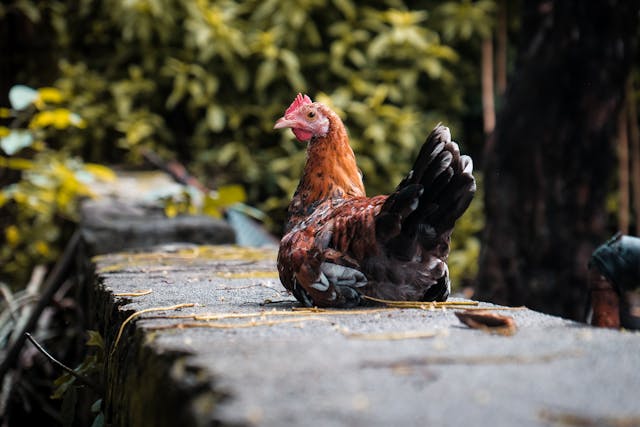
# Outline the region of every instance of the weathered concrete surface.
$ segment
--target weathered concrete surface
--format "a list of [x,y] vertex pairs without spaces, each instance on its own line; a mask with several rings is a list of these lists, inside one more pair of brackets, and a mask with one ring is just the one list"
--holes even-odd
[[98,197],[83,201],[80,206],[82,242],[83,252],[89,256],[168,243],[179,242],[201,244],[223,244],[236,242],[234,230],[227,222],[207,216],[182,215],[171,218],[166,217],[159,198],[174,193],[180,193],[182,187],[174,182],[162,172],[128,172],[120,171],[116,180],[92,183],[92,191]]
[[134,206],[123,203],[117,199],[103,199],[98,201],[87,201],[82,204],[82,214],[83,220],[81,226],[82,240],[89,254],[101,254],[136,248],[141,248],[168,243],[179,242],[201,244],[214,244],[235,243],[235,232],[225,221],[206,216],[185,215],[168,218],[160,208],[148,206]]
[[[114,425],[209,425],[220,424],[273,426],[294,425],[317,426],[443,426],[640,425],[640,333],[598,329],[527,310],[503,312],[514,317],[519,329],[514,336],[493,335],[461,325],[451,310],[389,309],[353,314],[348,311],[299,315],[231,318],[206,321],[166,316],[262,313],[277,310],[289,312],[298,305],[283,291],[276,277],[273,251],[193,246],[162,248],[148,253],[108,255],[94,259],[96,275],[95,295],[99,322],[110,346],[123,320],[135,311],[191,303],[198,305],[170,311],[147,312],[127,326],[110,360],[108,374],[107,416]],[[430,338],[391,340],[398,332],[419,331],[434,335]],[[147,295],[124,297],[113,294],[151,290]],[[262,324],[269,321],[291,323]]]

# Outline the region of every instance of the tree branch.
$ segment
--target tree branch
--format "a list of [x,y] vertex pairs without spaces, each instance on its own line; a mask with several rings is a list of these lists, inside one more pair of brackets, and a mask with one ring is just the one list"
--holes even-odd
[[102,394],[102,391],[99,385],[88,378],[81,375],[76,372],[56,359],[41,346],[29,332],[25,332],[26,338],[28,338],[31,342],[50,362],[59,367],[69,374],[75,378],[81,383],[89,387],[99,394]]

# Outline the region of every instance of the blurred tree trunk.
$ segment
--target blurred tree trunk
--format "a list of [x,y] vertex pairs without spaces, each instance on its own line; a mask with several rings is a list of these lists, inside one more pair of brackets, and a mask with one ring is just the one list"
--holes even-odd
[[477,292],[478,298],[511,305],[525,304],[532,308],[577,319],[582,317],[586,299],[587,263],[592,250],[608,236],[605,200],[613,174],[617,119],[624,100],[625,84],[633,60],[639,1],[623,1],[605,0],[577,2],[542,0],[530,0],[523,3],[519,51],[515,70],[510,80],[494,134],[495,140],[487,153],[485,168],[486,227],[480,265]]
[[482,98],[483,120],[483,128],[485,136],[490,136],[495,128],[495,120],[494,85],[494,75],[493,62],[494,58],[493,51],[493,41],[490,35],[482,40],[481,53],[481,84]]
[[618,230],[624,234],[629,234],[630,202],[630,184],[629,180],[630,176],[629,167],[629,149],[628,126],[628,117],[626,105],[624,105],[619,115],[618,124],[617,153],[618,163]]
[[638,127],[638,120],[635,94],[633,84],[633,80],[629,79],[627,85],[627,103],[629,131],[631,158],[631,173],[632,195],[635,218],[636,235],[640,235],[640,133]]
[[507,85],[507,48],[508,44],[507,23],[508,14],[507,16],[507,0],[500,0],[498,3],[498,10],[496,32],[496,85],[499,96],[503,96]]

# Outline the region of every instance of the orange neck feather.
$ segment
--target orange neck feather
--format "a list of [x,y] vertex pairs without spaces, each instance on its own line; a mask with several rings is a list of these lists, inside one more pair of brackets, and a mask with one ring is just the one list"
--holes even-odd
[[326,107],[321,110],[328,116],[330,124],[328,133],[323,137],[313,139],[309,142],[307,150],[307,158],[302,178],[291,204],[292,211],[298,211],[307,207],[314,203],[328,198],[345,197],[361,197],[366,195],[360,172],[356,164],[354,153],[349,144],[347,132],[341,119],[333,112]]

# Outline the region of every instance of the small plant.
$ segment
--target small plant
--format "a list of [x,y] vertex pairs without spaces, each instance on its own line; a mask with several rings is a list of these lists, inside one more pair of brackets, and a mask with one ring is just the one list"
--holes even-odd
[[85,128],[86,123],[79,115],[64,107],[64,95],[56,88],[42,88],[38,90],[19,85],[13,87],[9,94],[11,108],[0,108],[0,116],[3,121],[0,131],[0,184],[0,208],[2,229],[0,253],[0,277],[11,284],[14,289],[23,286],[34,265],[49,263],[57,258],[64,241],[64,225],[78,221],[78,203],[81,198],[93,196],[88,184],[96,180],[110,180],[115,176],[110,169],[101,165],[86,163],[71,154],[65,143],[66,134]]
[[54,383],[55,389],[51,397],[53,399],[63,399],[61,415],[64,426],[71,426],[76,416],[76,406],[79,389],[89,386],[98,397],[91,407],[91,411],[95,417],[91,427],[98,427],[104,425],[104,415],[102,405],[102,400],[104,392],[103,387],[100,381],[104,370],[105,350],[104,340],[98,331],[87,331],[89,337],[85,345],[94,350],[88,353],[80,365],[71,372],[69,370],[56,379]]

